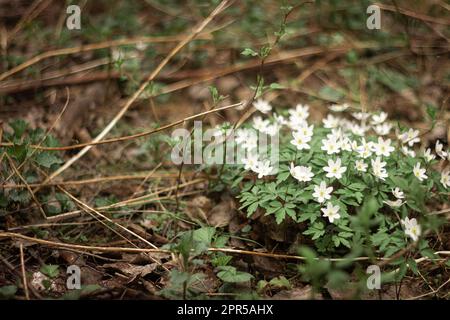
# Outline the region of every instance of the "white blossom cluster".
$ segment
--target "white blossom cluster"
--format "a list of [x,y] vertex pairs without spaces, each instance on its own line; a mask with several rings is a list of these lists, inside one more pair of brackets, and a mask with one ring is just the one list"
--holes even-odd
[[[334,190],[331,185],[333,181],[342,179],[351,168],[359,174],[370,174],[381,183],[385,183],[391,172],[387,165],[388,159],[397,158],[401,155],[412,158],[416,161],[411,173],[419,183],[425,183],[429,176],[430,162],[436,159],[450,160],[450,152],[445,150],[441,142],[437,141],[433,151],[429,148],[423,151],[418,151],[421,141],[419,131],[412,128],[406,131],[393,130],[394,126],[388,119],[388,114],[384,112],[371,113],[365,112],[350,112],[351,118],[329,114],[322,121],[322,128],[316,128],[307,121],[309,114],[309,105],[298,104],[295,108],[288,110],[285,116],[273,112],[271,119],[265,119],[258,115],[253,118],[253,128],[271,136],[287,128],[287,132],[293,136],[290,142],[299,156],[310,151],[314,143],[314,138],[318,130],[322,130],[320,136],[320,150],[327,159],[327,163],[320,170],[315,172],[312,166],[290,163],[290,175],[305,187],[316,175],[326,178],[313,187],[312,198],[323,206],[321,209],[323,217],[328,218],[330,224],[341,218],[340,208],[329,201]],[[253,171],[261,178],[273,174],[270,160],[260,160],[257,156],[251,155],[244,159],[244,169]],[[421,229],[416,220],[406,217],[402,222],[406,235],[415,241],[420,235]],[[406,203],[405,194],[399,187],[391,188],[392,200],[387,200],[383,202],[393,208],[398,208]],[[239,129],[237,141],[249,149],[254,148],[257,143],[257,138],[248,134],[247,129]],[[266,115],[272,111],[272,107],[269,102],[261,99],[252,104],[257,110]],[[448,169],[444,169],[440,174],[440,183],[446,189],[450,188],[450,173]],[[330,106],[330,110],[335,113],[340,113],[346,111],[351,107],[347,104]],[[348,155],[347,163],[343,163],[343,155]]]

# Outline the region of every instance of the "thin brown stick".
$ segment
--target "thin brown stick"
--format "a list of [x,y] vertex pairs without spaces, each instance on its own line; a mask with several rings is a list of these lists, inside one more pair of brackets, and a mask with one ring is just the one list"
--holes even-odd
[[[11,238],[20,239],[53,247],[66,248],[72,248],[81,250],[105,252],[110,252],[149,253],[172,253],[168,250],[158,249],[151,249],[119,247],[111,247],[89,246],[57,242],[35,238],[16,233],[4,232],[0,232],[0,238]],[[213,252],[233,253],[238,254],[258,256],[279,259],[299,260],[303,261],[307,259],[307,257],[290,255],[259,252],[227,248],[209,248],[208,251]],[[318,259],[322,259],[330,261],[367,261],[373,259],[369,257],[359,257],[350,259],[342,258],[316,258]],[[450,256],[450,251],[436,251],[434,255]],[[420,262],[434,259],[426,258],[418,262]],[[390,258],[375,258],[378,260],[385,260]]]
[[[145,200],[158,200],[155,198],[151,198],[156,196],[161,193],[171,191],[175,189],[175,186],[173,186],[168,188],[159,190],[147,195],[135,198],[129,199],[109,205],[95,208],[94,209],[99,211],[103,211],[111,209],[119,208],[127,205],[140,204],[144,203]],[[84,211],[81,210],[72,211],[64,213],[49,217],[45,220],[49,221],[72,218],[78,215]],[[180,187],[184,187],[205,181],[202,179],[198,179],[196,180],[190,181],[180,186]]]
[[16,35],[23,27],[25,25],[29,23],[35,18],[44,10],[49,6],[52,1],[53,0],[46,0],[44,3],[43,0],[36,0],[27,10],[23,16],[21,18],[14,28],[8,35],[7,39],[8,41]]
[[377,6],[384,10],[393,12],[397,12],[402,14],[419,20],[426,21],[431,23],[447,25],[450,25],[450,20],[446,19],[441,19],[439,18],[426,15],[402,8],[399,7],[398,10],[395,6],[387,5],[388,4],[375,3]]
[[20,254],[21,267],[22,275],[22,280],[26,298],[26,300],[30,300],[30,298],[28,288],[28,283],[26,275],[24,257],[23,246],[23,242],[19,244]]
[[[114,40],[80,46],[75,47],[58,49],[49,51],[39,54],[23,63],[0,75],[0,82],[11,76],[39,62],[52,57],[75,54],[97,50],[140,43],[161,43],[176,42],[185,37],[186,36],[163,36],[161,37],[145,37],[129,38]],[[210,39],[209,32],[206,32],[197,36],[203,39]]]
[[[168,129],[181,124],[188,121],[213,113],[239,107],[243,105],[241,103],[234,104],[210,110],[197,114],[181,119],[161,127],[136,134],[114,138],[97,141],[93,141],[86,143],[72,145],[60,147],[45,147],[37,145],[31,145],[28,147],[35,149],[47,151],[64,151],[89,147],[106,144],[131,140],[151,135]],[[1,143],[0,147],[10,147],[14,145],[13,143]],[[41,184],[46,184],[48,181],[45,182]]]
[[140,252],[149,253],[169,253],[169,251],[156,248],[157,249],[141,248],[129,248],[111,247],[89,246],[73,244],[70,244],[52,241],[35,238],[26,236],[21,234],[4,232],[0,232],[0,238],[10,238],[26,240],[32,242],[52,247],[60,248],[64,248],[84,250],[88,251],[109,252],[119,252],[142,253]]
[[427,296],[432,295],[437,293],[448,284],[450,283],[450,277],[448,280],[441,285],[436,289],[424,294],[421,294],[421,295],[409,298],[406,300],[416,300]]
[[30,90],[34,90],[39,88],[54,87],[58,87],[65,86],[82,84],[113,79],[117,79],[121,76],[119,72],[113,72],[100,71],[96,72],[91,72],[88,74],[69,76],[65,77],[61,79],[56,78],[54,79],[43,79],[31,80],[24,82],[14,81],[14,83],[0,86],[0,94],[4,95],[16,93],[25,91]]
[[[80,186],[88,184],[94,184],[110,182],[118,181],[137,180],[145,179],[152,172],[146,172],[144,173],[139,173],[127,175],[123,175],[111,176],[92,178],[77,180],[73,180],[53,182],[49,182],[45,184],[41,183],[33,183],[27,184],[33,188],[38,187],[57,186],[55,185],[66,186]],[[169,173],[154,173],[150,176],[155,179],[177,179],[177,173]],[[15,189],[26,188],[26,184],[6,184],[1,186],[2,188],[7,189]],[[186,172],[183,174],[190,176],[194,175],[196,173],[190,172]],[[0,158],[1,161],[1,155]]]

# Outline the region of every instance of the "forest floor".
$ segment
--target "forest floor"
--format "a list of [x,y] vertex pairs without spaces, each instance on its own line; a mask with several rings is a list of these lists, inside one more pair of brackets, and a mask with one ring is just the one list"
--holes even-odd
[[[173,149],[172,132],[177,128],[193,129],[193,119],[201,120],[204,127],[215,127],[225,122],[234,124],[250,117],[255,112],[233,106],[244,100],[249,108],[255,96],[255,87],[262,77],[269,87],[263,98],[277,106],[310,105],[310,121],[317,124],[328,113],[330,104],[349,102],[369,111],[385,111],[394,122],[421,131],[422,146],[433,148],[438,139],[448,149],[450,112],[449,5],[444,1],[386,1],[381,3],[381,29],[369,30],[366,26],[368,1],[311,1],[280,10],[280,1],[187,1],[184,6],[174,1],[145,0],[113,1],[77,1],[81,10],[81,30],[68,30],[66,2],[47,0],[0,0],[0,249],[0,298],[31,299],[60,298],[74,299],[257,298],[280,299],[449,299],[450,264],[444,258],[434,262],[414,255],[419,267],[418,272],[407,271],[399,281],[383,284],[380,290],[360,290],[353,287],[320,285],[303,277],[299,267],[304,261],[295,247],[304,241],[290,221],[279,225],[259,212],[249,218],[240,207],[239,199],[214,173],[198,165],[175,165],[169,157]],[[449,204],[430,201],[426,207],[447,222],[436,231],[426,236],[433,251],[447,252],[450,248]],[[76,266],[81,272],[82,289],[67,288],[69,266]],[[183,234],[190,231],[208,246],[205,250],[184,242]],[[351,266],[347,268],[349,285],[359,281]],[[267,57],[258,56],[258,49],[274,43]],[[278,40],[280,25],[285,29]]]

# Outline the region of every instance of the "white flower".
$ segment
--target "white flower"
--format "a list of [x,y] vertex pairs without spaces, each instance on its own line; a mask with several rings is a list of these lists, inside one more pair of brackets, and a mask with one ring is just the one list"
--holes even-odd
[[375,152],[377,156],[384,156],[389,157],[390,153],[391,153],[396,149],[392,146],[391,145],[391,139],[383,140],[383,138],[382,137],[378,137],[378,143],[374,143],[372,146],[373,151]]
[[250,135],[250,133],[248,133],[252,130],[246,129],[239,129],[237,130],[236,131],[235,140],[237,144],[243,144],[247,140]]
[[385,168],[386,162],[382,162],[380,157],[377,157],[374,161],[372,158],[371,162],[372,166],[372,171],[375,176],[380,179],[383,180],[388,177],[388,174]]
[[349,107],[350,106],[346,103],[345,103],[341,105],[337,104],[332,105],[328,108],[334,112],[342,112],[348,109]]
[[331,159],[328,160],[328,166],[324,167],[323,169],[326,173],[327,171],[326,177],[330,178],[334,177],[338,179],[342,178],[342,174],[347,171],[347,167],[342,167],[341,164],[341,159],[337,158],[336,162]]
[[414,152],[415,151],[410,149],[405,145],[401,147],[401,151],[405,156],[409,156],[413,158],[416,156],[416,153]]
[[341,152],[340,151],[339,145],[336,139],[323,139],[322,142],[321,150],[322,150],[326,151],[328,155],[329,155]]
[[426,174],[426,169],[421,168],[420,166],[421,166],[420,162],[417,162],[413,169],[413,174],[421,181],[422,181],[428,178]]
[[257,134],[254,130],[250,129],[238,129],[236,133],[235,140],[237,144],[237,145],[241,146],[246,149],[252,149],[256,148],[258,139]]
[[367,126],[359,125],[355,123],[352,123],[349,128],[351,132],[355,135],[360,136],[364,136],[365,134],[369,129],[369,127]]
[[398,137],[403,144],[409,143],[407,144],[411,147],[416,143],[420,142],[419,133],[419,131],[411,128],[408,131],[401,134]]
[[288,123],[288,122],[285,118],[284,116],[276,114],[275,112],[273,115],[273,116],[276,123],[281,126],[289,124]]
[[261,112],[265,114],[271,111],[272,110],[272,106],[270,105],[268,101],[261,99],[260,99],[253,103],[253,105],[254,107]]
[[258,142],[258,138],[256,133],[253,133],[249,135],[247,140],[244,144],[243,142],[243,147],[247,149],[248,150],[252,150],[256,148],[257,148]]
[[435,155],[431,153],[431,149],[429,147],[424,153],[424,155],[423,155],[426,161],[429,162],[435,159]]
[[263,177],[271,174],[274,168],[270,165],[270,160],[265,160],[267,161],[258,161],[254,167],[251,170],[258,174],[258,178],[260,179]]
[[326,201],[324,200],[328,200],[331,198],[331,194],[333,190],[333,187],[327,187],[325,180],[320,183],[320,185],[316,185],[314,188],[314,192],[312,195],[315,199],[316,197],[317,202],[322,203]]
[[336,128],[338,127],[340,123],[340,119],[330,114],[328,114],[327,118],[326,118],[322,120],[323,122],[324,128],[330,128],[328,129]]
[[414,242],[418,240],[418,239],[421,234],[421,227],[417,222],[416,218],[410,219],[407,216],[404,220],[400,220],[405,229],[405,234],[411,238]]
[[361,121],[365,121],[366,120],[370,117],[370,113],[360,112],[356,112],[358,113],[352,113],[352,116],[356,119]]
[[246,170],[250,170],[255,171],[252,169],[256,168],[256,166],[259,161],[258,162],[258,157],[256,154],[252,153],[251,153],[247,155],[247,157],[242,159],[242,163],[244,164],[244,169]]
[[357,149],[357,151],[360,157],[365,159],[371,156],[372,155],[373,143],[374,142],[366,142],[365,138],[362,138],[361,143],[362,143]]
[[436,141],[435,150],[438,156],[445,160],[445,159],[448,155],[448,153],[444,151],[443,150],[443,144],[438,140]]
[[366,172],[368,165],[362,160],[356,160],[355,162],[355,166],[356,170],[362,172]]
[[358,147],[358,144],[356,140],[352,140],[351,143],[352,152],[353,151],[357,151]]
[[440,181],[442,185],[446,188],[449,188],[450,186],[450,171],[448,170],[442,172]]
[[397,187],[391,190],[393,195],[398,199],[403,199],[404,197],[404,192],[399,188]]
[[394,201],[388,200],[382,202],[385,203],[391,207],[395,207],[393,208],[399,207],[405,203],[400,199],[398,199]]
[[377,125],[373,127],[373,128],[377,135],[384,136],[389,134],[392,128],[392,124],[388,123],[382,123],[384,124]]
[[297,131],[305,136],[312,137],[313,135],[314,125],[308,126],[309,125],[305,123],[305,125],[303,125],[300,127],[299,127]]
[[143,51],[147,49],[148,46],[149,45],[141,41],[137,43],[136,44],[136,49],[140,51]]
[[329,219],[329,222],[332,223],[336,220],[340,218],[339,209],[339,207],[337,206],[333,206],[333,204],[329,202],[328,202],[326,208],[321,208],[322,213],[323,211],[323,216]]
[[331,133],[327,134],[327,138],[333,140],[338,140],[344,137],[344,135],[341,128],[332,128]]
[[308,143],[309,142],[311,141],[311,137],[303,134],[302,132],[297,132],[293,131],[292,134],[294,139],[292,141],[291,139],[291,144],[293,144],[298,150],[309,149],[310,149],[310,147]]
[[296,166],[295,167],[293,163],[291,163],[290,172],[292,176],[296,179],[301,182],[306,182],[311,181],[314,174],[312,171],[311,167],[300,166]]
[[288,111],[291,116],[295,118],[305,120],[308,118],[309,114],[309,106],[307,105],[297,104],[295,110],[292,109]]
[[270,136],[275,136],[279,131],[279,125],[276,123],[272,123],[274,124],[269,124],[263,129],[260,131]]
[[339,148],[344,151],[348,151],[350,152],[352,151],[352,147],[350,139],[347,137],[342,137],[338,140]]
[[295,114],[291,114],[289,118],[288,125],[291,129],[296,130],[297,130],[297,128],[307,125],[307,123],[305,119],[304,118],[300,118],[299,116]]
[[384,112],[379,112],[381,113],[372,115],[372,125],[379,125],[383,123],[387,118],[388,114]]
[[258,116],[253,118],[253,127],[257,130],[263,132],[270,123],[269,120],[264,120],[260,117]]

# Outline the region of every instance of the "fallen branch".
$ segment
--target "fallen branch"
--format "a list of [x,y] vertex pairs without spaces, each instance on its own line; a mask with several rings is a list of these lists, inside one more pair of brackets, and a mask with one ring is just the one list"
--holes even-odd
[[[9,238],[20,239],[52,247],[76,249],[82,250],[104,252],[116,252],[139,253],[172,253],[168,250],[158,249],[125,248],[127,247],[111,247],[89,246],[63,243],[35,238],[16,233],[0,232],[0,238]],[[208,248],[208,251],[213,252],[218,252],[238,254],[257,256],[279,259],[296,260],[304,261],[308,259],[302,256],[298,256],[281,254],[277,254],[243,250],[228,248]],[[359,257],[350,259],[342,258],[316,258],[318,259],[331,261],[335,262],[340,261],[368,261],[373,258],[368,257]],[[450,251],[438,251],[433,254],[444,256],[450,256]],[[432,259],[425,257],[416,259],[416,262],[421,262],[431,260],[443,260],[441,259]],[[381,261],[389,259],[380,257],[375,259]]]

